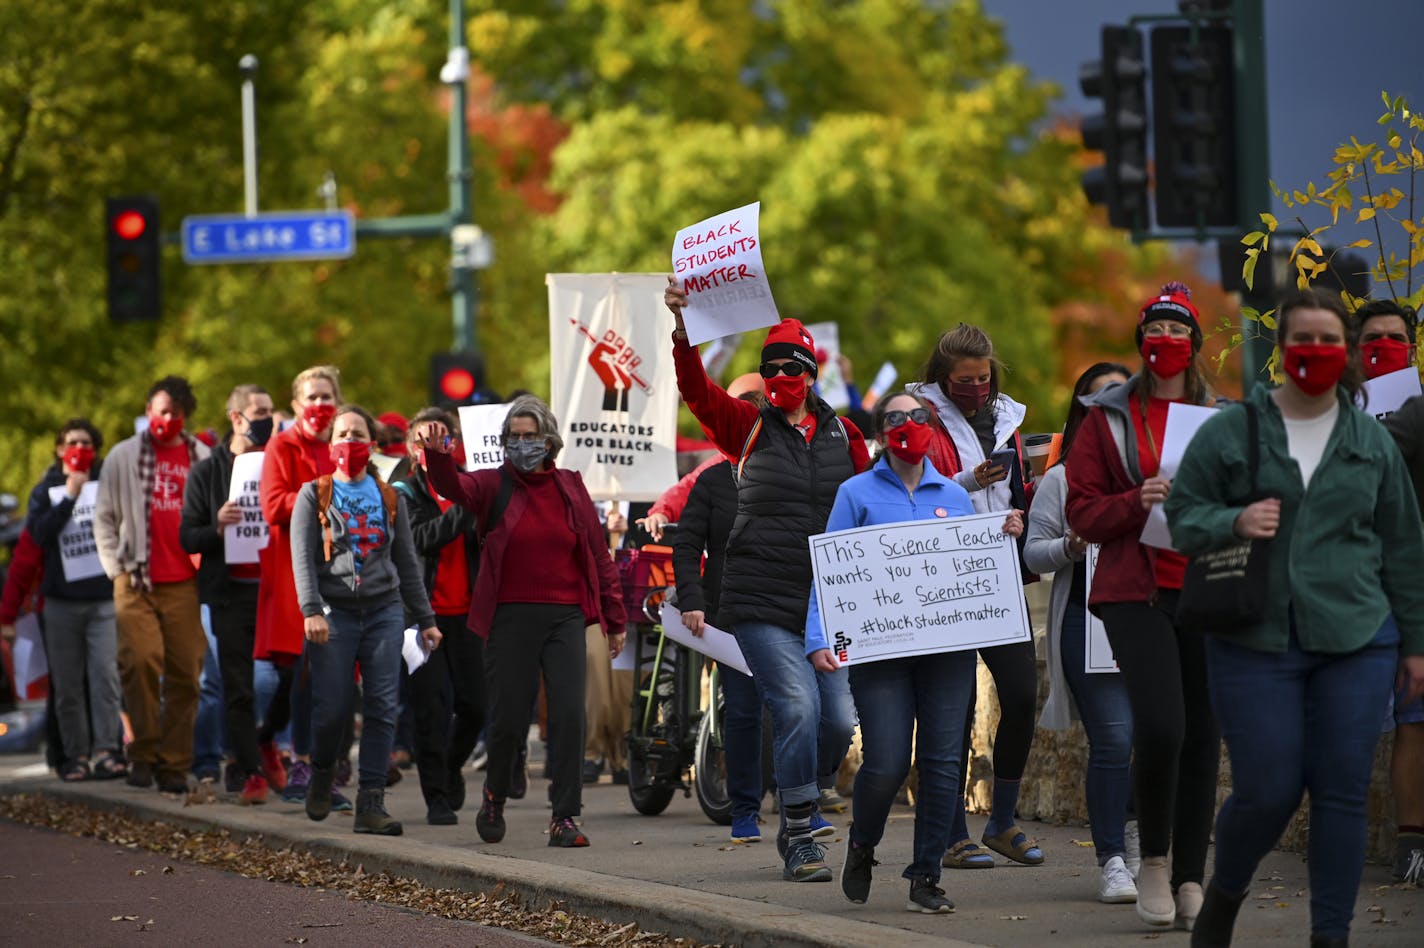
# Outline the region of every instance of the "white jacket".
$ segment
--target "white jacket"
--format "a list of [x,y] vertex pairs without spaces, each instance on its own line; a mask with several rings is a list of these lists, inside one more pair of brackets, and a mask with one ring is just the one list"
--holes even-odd
[[[970,494],[976,513],[1007,511],[1013,508],[1011,488],[1008,478],[982,489],[974,476],[974,468],[987,458],[977,435],[968,420],[954,403],[949,400],[938,385],[931,383],[915,383],[906,386],[906,391],[921,397],[934,408],[952,439],[959,455],[962,469],[953,479]],[[1001,392],[994,406],[995,419],[994,450],[1002,448],[1010,442],[1026,417],[1026,407]]]

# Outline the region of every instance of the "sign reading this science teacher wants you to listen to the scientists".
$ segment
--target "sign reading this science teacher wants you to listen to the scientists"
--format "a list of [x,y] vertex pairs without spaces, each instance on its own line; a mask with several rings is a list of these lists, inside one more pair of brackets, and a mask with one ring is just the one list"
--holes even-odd
[[810,537],[816,593],[827,638],[842,665],[909,656],[1001,645],[1031,639],[1015,540],[1003,532],[1003,512],[955,518],[870,526]]

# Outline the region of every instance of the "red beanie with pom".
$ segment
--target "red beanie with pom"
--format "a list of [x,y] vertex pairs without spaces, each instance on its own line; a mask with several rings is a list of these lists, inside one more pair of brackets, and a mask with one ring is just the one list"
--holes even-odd
[[1194,351],[1201,348],[1203,340],[1198,311],[1191,301],[1191,290],[1186,284],[1174,281],[1163,286],[1160,294],[1148,300],[1140,309],[1136,333],[1136,344],[1141,347],[1145,325],[1150,322],[1163,319],[1178,321],[1191,328]]
[[762,362],[778,358],[790,358],[802,363],[813,377],[817,374],[818,369],[813,338],[800,321],[790,318],[785,318],[769,331],[762,352]]

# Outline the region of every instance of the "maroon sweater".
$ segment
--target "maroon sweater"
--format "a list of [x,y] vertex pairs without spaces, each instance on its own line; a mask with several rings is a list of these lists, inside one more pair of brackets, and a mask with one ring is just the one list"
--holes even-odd
[[528,504],[519,520],[519,529],[511,532],[502,557],[497,602],[502,603],[536,603],[581,604],[580,592],[583,574],[578,539],[571,525],[569,511],[550,468],[527,474],[515,471],[518,480],[526,489]]

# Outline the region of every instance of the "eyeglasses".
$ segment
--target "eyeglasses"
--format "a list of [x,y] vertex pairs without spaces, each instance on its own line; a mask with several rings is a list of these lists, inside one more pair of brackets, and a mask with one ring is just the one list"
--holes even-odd
[[1192,329],[1184,323],[1165,319],[1159,319],[1147,324],[1143,329],[1144,336],[1151,337],[1169,336],[1175,338],[1187,338],[1193,335]]
[[893,410],[886,413],[884,421],[884,426],[886,430],[897,428],[904,424],[909,420],[921,425],[929,424],[930,416],[929,410],[921,407],[909,411]]
[[807,371],[807,367],[802,363],[792,360],[782,364],[762,363],[759,370],[762,377],[769,379],[781,374],[792,377],[800,376]]
[[505,437],[505,444],[512,444],[520,442],[532,442],[546,440],[544,435],[537,432],[527,432],[523,433],[511,433]]
[[87,438],[81,439],[76,439],[66,438],[63,443],[64,447],[77,446],[93,446],[93,441]]

